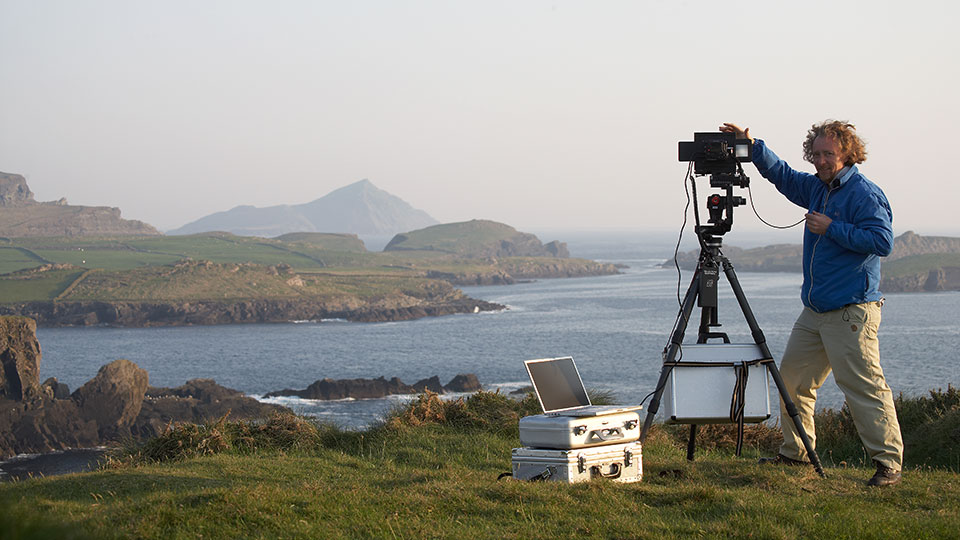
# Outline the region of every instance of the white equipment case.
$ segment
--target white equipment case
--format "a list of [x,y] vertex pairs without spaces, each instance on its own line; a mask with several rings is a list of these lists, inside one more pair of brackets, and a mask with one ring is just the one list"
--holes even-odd
[[639,416],[637,412],[621,412],[597,416],[535,415],[522,418],[519,422],[520,443],[524,446],[551,449],[574,449],[632,442],[639,439],[640,431]]
[[[747,423],[761,422],[771,417],[768,373],[766,364],[759,362],[766,359],[757,344],[691,344],[682,346],[682,359],[671,368],[663,395],[664,410],[667,423],[691,424],[731,423],[731,405],[737,386],[743,386],[743,421]],[[742,376],[746,375],[745,386]]]
[[599,478],[605,478],[617,482],[636,482],[642,480],[642,458],[641,445],[638,441],[624,444],[609,444],[599,447],[568,450],[535,448],[515,448],[512,452],[512,477],[518,480],[546,480],[567,483],[577,483]]

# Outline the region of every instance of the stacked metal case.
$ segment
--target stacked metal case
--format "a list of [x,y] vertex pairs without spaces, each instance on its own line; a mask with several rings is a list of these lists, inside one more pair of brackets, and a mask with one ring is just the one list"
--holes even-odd
[[597,478],[605,478],[619,482],[636,482],[642,479],[642,464],[641,445],[638,441],[640,432],[639,416],[637,412],[632,411],[592,416],[574,416],[575,411],[559,415],[535,415],[520,419],[520,439],[524,447],[512,449],[512,475],[515,479],[528,480],[547,480],[571,483],[586,481]]

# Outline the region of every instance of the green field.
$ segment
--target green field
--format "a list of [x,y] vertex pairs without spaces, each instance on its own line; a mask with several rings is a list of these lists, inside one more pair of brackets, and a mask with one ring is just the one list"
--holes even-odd
[[454,276],[494,274],[509,268],[533,271],[569,267],[572,274],[600,266],[595,263],[579,259],[530,258],[477,258],[435,251],[367,252],[355,236],[298,232],[275,239],[236,236],[228,233],[208,233],[199,235],[101,238],[38,238],[4,239],[0,246],[0,305],[34,301],[142,301],[322,298],[353,297],[362,300],[434,287],[426,277],[432,271]]
[[[619,484],[603,480],[577,485],[497,480],[499,474],[510,470],[510,449],[519,446],[516,421],[537,406],[531,396],[519,404],[499,394],[480,393],[465,401],[443,402],[426,396],[397,412],[383,425],[363,432],[351,432],[292,416],[278,416],[266,423],[216,422],[202,426],[182,425],[157,439],[116,454],[107,468],[96,472],[0,484],[0,538],[690,538],[956,538],[960,523],[960,464],[952,463],[909,461],[901,484],[884,489],[865,486],[873,468],[860,465],[861,448],[843,449],[854,438],[842,423],[820,416],[819,443],[829,477],[823,480],[810,468],[759,466],[755,458],[775,452],[777,431],[761,426],[749,426],[743,458],[733,457],[730,425],[702,431],[696,462],[685,461],[684,428],[655,425],[643,449],[644,479],[636,484]],[[906,432],[957,429],[957,393],[951,390],[908,402],[898,401]],[[915,443],[908,442],[908,456],[916,456]]]

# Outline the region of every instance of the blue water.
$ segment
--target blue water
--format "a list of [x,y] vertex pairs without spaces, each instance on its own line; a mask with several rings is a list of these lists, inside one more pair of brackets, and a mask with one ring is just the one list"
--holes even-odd
[[[486,388],[508,391],[528,384],[522,361],[526,359],[573,355],[587,387],[611,391],[624,403],[636,403],[653,390],[661,369],[661,355],[678,312],[676,269],[658,269],[656,265],[673,254],[670,243],[622,239],[616,242],[589,238],[570,248],[574,254],[629,265],[620,276],[551,280],[502,286],[464,288],[467,295],[507,305],[506,311],[451,316],[390,323],[333,322],[133,329],[113,328],[38,329],[42,350],[41,380],[53,375],[74,389],[94,376],[101,365],[119,358],[129,359],[148,371],[152,386],[177,386],[192,378],[210,378],[254,396],[285,388],[303,388],[319,378],[399,377],[407,383],[438,374],[444,384],[459,373],[476,373]],[[960,293],[888,294],[880,330],[882,364],[893,391],[915,396],[960,381],[958,364]],[[774,356],[779,358],[801,306],[799,299],[800,274],[737,273]],[[369,425],[391,407],[410,398],[395,396],[385,399],[324,402],[285,398],[271,400],[352,428]],[[752,342],[748,329],[727,285],[721,282],[720,323],[735,342]],[[844,399],[831,378],[820,392],[819,407],[840,407]],[[694,322],[687,331],[688,342],[697,334]],[[680,285],[685,289],[691,276],[684,274]]]

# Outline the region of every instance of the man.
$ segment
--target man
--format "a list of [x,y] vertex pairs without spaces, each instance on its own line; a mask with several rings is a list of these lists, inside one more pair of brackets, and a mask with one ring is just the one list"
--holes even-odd
[[[801,296],[804,307],[790,335],[780,368],[788,393],[798,409],[804,430],[815,445],[813,416],[817,392],[831,371],[843,392],[859,436],[878,470],[867,485],[884,486],[898,483],[901,478],[903,444],[892,396],[880,366],[877,332],[881,317],[880,258],[890,254],[893,245],[892,212],[883,191],[860,173],[856,165],[866,160],[865,146],[850,123],[827,120],[810,128],[803,146],[805,160],[816,166],[816,175],[795,170],[774,154],[762,140],[751,138],[748,130],[726,122],[719,130],[752,140],[754,166],[790,201],[807,209],[803,246],[803,280]],[[784,440],[777,458],[762,458],[761,463],[804,464],[808,458],[793,422],[781,405],[781,422]]]

